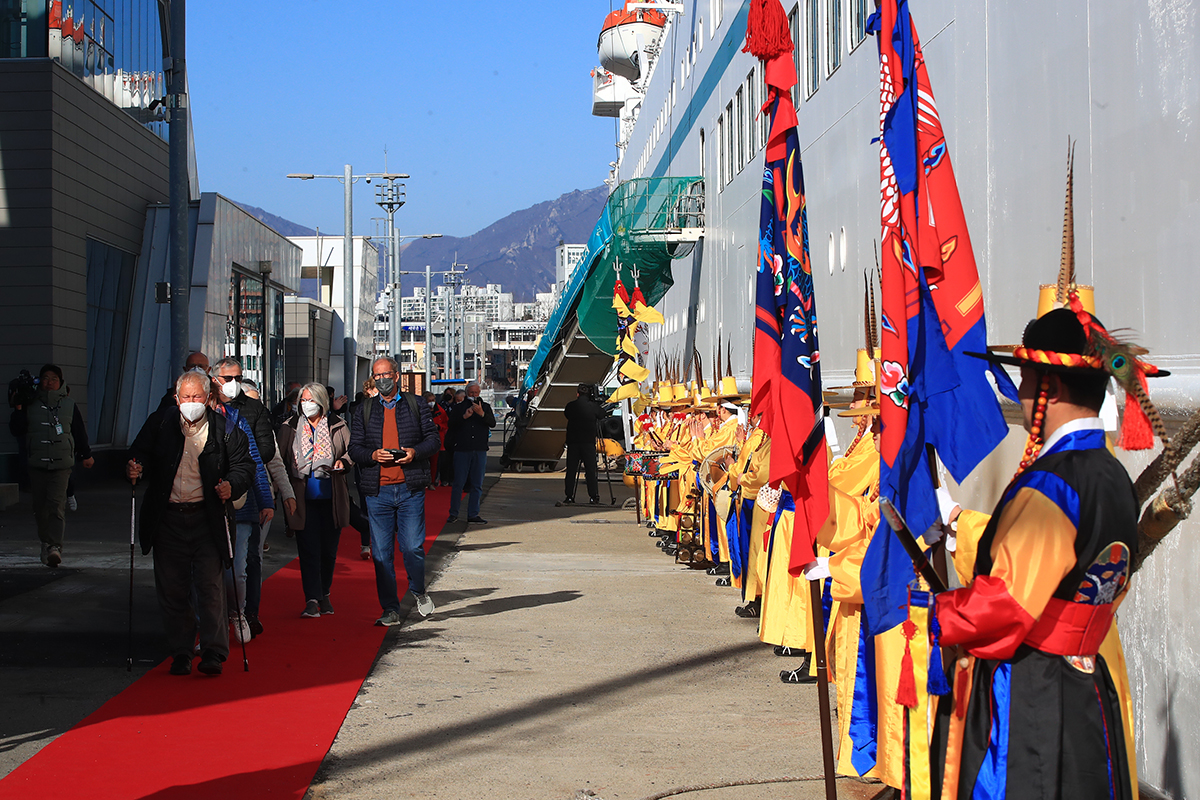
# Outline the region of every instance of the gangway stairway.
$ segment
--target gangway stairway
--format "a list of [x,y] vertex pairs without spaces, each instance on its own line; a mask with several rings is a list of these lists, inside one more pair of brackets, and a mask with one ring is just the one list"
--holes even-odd
[[601,384],[614,366],[618,320],[613,305],[614,286],[618,277],[627,288],[640,287],[648,305],[656,304],[673,284],[671,262],[688,256],[704,231],[704,183],[701,177],[664,177],[626,181],[615,187],[587,244],[587,249],[567,281],[524,378],[522,392],[536,391],[528,417],[518,421],[517,431],[507,444],[503,463],[528,464],[544,470],[558,461],[565,446],[566,420],[562,409],[576,397],[578,384]]
[[600,384],[613,366],[613,356],[600,350],[580,331],[577,318],[572,316],[564,329],[562,339],[549,351],[545,363],[545,381],[520,436],[514,439],[506,458],[518,466],[531,466],[540,471],[551,469],[561,456],[566,443],[566,419],[563,412],[566,404],[576,399],[578,384]]

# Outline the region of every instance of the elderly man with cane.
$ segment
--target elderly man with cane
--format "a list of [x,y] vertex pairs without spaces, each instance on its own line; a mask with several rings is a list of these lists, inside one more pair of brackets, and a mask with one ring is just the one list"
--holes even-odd
[[[206,405],[212,392],[209,378],[201,372],[188,371],[176,380],[176,407],[155,411],[146,421],[130,449],[126,476],[135,482],[147,474],[149,484],[142,506],[140,537],[144,555],[153,552],[156,587],[167,643],[173,659],[170,674],[190,675],[199,617],[200,673],[220,676],[230,648],[223,571],[231,560],[231,499],[248,491],[255,476],[255,465],[249,453],[247,436]],[[194,583],[199,609],[192,607],[192,589]]]

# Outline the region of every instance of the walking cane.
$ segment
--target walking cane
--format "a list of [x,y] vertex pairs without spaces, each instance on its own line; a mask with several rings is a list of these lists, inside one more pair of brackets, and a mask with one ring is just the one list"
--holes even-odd
[[233,572],[234,554],[234,540],[230,530],[228,514],[226,510],[223,513],[229,558],[231,563],[231,572],[235,603],[235,607],[237,611],[238,637],[241,644],[244,671],[249,672],[248,660],[246,652],[245,640],[241,628],[243,620],[242,602],[238,590],[236,576]]
[[129,586],[128,601],[128,635],[127,658],[127,671],[132,673],[133,649],[133,598],[134,576],[135,540],[136,532],[136,477],[131,483],[131,518],[130,551]]

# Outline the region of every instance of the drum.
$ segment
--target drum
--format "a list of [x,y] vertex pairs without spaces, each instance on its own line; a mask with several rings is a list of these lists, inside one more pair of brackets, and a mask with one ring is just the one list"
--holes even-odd
[[667,477],[660,472],[660,461],[668,455],[670,451],[644,451],[630,450],[625,455],[625,474],[641,477],[647,480],[658,480]]

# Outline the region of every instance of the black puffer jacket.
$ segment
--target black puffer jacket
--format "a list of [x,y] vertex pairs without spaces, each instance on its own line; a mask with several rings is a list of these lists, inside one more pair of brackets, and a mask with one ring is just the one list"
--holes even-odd
[[254,433],[256,443],[260,455],[264,464],[272,460],[276,451],[275,426],[270,412],[261,401],[248,396],[244,391],[227,404],[238,409],[239,413],[245,418]]
[[[233,498],[245,494],[253,482],[256,466],[250,455],[246,434],[235,428],[226,433],[225,417],[208,408],[208,434],[206,443],[199,457],[199,466],[203,487],[206,517],[211,535],[227,566],[229,559],[226,537],[226,518],[234,526],[232,502],[220,500],[216,493],[216,485],[223,479],[231,484]],[[184,449],[185,440],[180,424],[180,414],[177,408],[151,414],[138,434],[129,451],[129,457],[143,463],[143,480],[149,483],[142,505],[139,529],[142,550],[145,555],[151,551],[162,517],[168,506],[170,495]]]
[[427,403],[419,397],[415,404],[418,412],[415,420],[408,400],[403,393],[398,393],[394,409],[385,409],[379,397],[365,399],[352,413],[349,453],[354,463],[359,466],[361,478],[359,486],[360,493],[365,496],[378,496],[380,484],[380,466],[373,458],[374,451],[382,447],[384,415],[391,412],[396,415],[399,446],[415,449],[414,461],[403,466],[405,481],[411,491],[421,491],[430,482],[429,459],[441,449],[440,436]]

